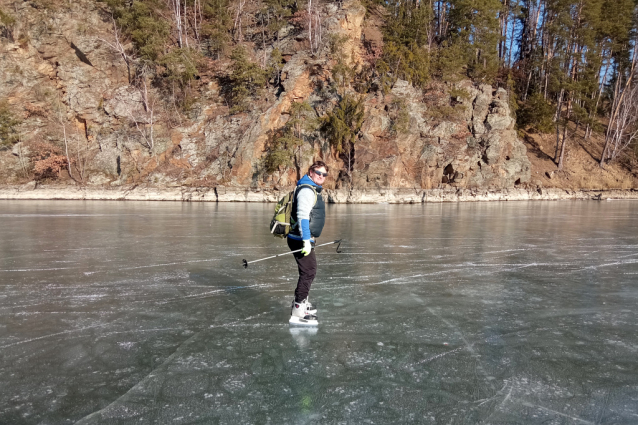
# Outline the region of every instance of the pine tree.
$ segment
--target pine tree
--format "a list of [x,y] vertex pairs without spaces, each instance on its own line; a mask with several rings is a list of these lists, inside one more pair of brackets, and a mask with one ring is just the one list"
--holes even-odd
[[232,22],[229,10],[229,0],[204,0],[203,7],[203,15],[204,21],[202,25],[202,35],[208,54],[218,59],[220,58],[222,53],[230,42],[231,38],[229,32]]
[[331,146],[335,148],[337,152],[342,153],[345,149],[349,149],[356,141],[364,119],[364,109],[363,98],[359,98],[349,94],[346,94],[332,111],[328,112],[323,119],[323,129]]
[[272,34],[274,39],[278,41],[278,32],[288,24],[288,19],[298,10],[297,1],[293,0],[264,0],[266,16],[268,27]]
[[501,9],[501,4],[499,0],[452,0],[449,16],[450,28],[450,37],[453,44],[457,44],[463,50],[468,69],[468,75],[475,79],[490,82],[494,81],[499,67],[498,45],[500,41],[500,29],[498,17]]
[[231,98],[232,107],[230,111],[234,113],[245,111],[251,109],[248,103],[249,98],[260,94],[262,89],[266,86],[268,73],[259,67],[259,65],[249,60],[248,55],[244,47],[240,45],[234,49],[230,57],[233,62],[231,68],[231,73],[229,77],[232,83]]
[[382,81],[387,81],[390,87],[399,78],[407,80],[417,86],[424,87],[430,77],[430,51],[433,38],[432,27],[432,10],[430,6],[421,2],[404,2],[396,1],[386,6],[391,12],[384,29],[384,46],[382,58],[377,62],[377,68],[381,75]]
[[123,30],[125,34],[131,38],[139,55],[142,59],[154,62],[164,54],[166,48],[170,43],[168,42],[169,34],[169,24],[163,16],[162,12],[166,11],[166,3],[160,0],[139,0],[131,2],[127,0],[103,0],[109,5],[118,24]]
[[308,102],[293,102],[290,107],[289,112],[289,118],[284,127],[274,132],[267,146],[267,153],[264,159],[264,164],[266,171],[270,173],[287,169],[294,166],[297,174],[297,179],[301,179],[301,149],[305,141],[307,133],[316,130],[318,123],[309,116],[313,110]]
[[323,130],[330,144],[337,152],[345,162],[347,174],[350,174],[353,168],[354,146],[358,139],[365,115],[364,96],[359,97],[348,94],[346,94],[335,108],[329,112],[322,118]]

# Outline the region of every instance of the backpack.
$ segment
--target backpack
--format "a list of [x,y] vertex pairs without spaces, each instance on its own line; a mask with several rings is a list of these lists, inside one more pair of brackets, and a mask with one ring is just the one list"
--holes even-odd
[[284,238],[289,234],[291,227],[295,225],[295,223],[291,223],[292,219],[292,209],[296,194],[298,189],[304,187],[308,187],[312,188],[316,198],[317,194],[313,186],[305,184],[298,186],[279,200],[275,207],[273,217],[270,223],[270,231],[275,237]]

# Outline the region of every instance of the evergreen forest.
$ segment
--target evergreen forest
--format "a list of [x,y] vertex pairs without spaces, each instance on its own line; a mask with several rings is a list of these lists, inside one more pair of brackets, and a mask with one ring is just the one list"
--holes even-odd
[[[565,139],[574,126],[583,128],[587,138],[595,131],[604,133],[606,142],[600,165],[614,159],[629,146],[635,147],[638,140],[638,84],[636,77],[638,22],[638,2],[634,0],[466,0],[436,1],[366,0],[367,18],[374,17],[381,22],[382,46],[367,44],[366,69],[362,71],[344,70],[345,78],[380,81],[380,88],[401,78],[423,88],[433,79],[451,80],[465,78],[507,88],[515,98],[519,126],[532,126],[544,133],[555,132],[557,137],[555,160],[559,169],[563,166]],[[188,84],[197,74],[197,55],[234,60],[230,80],[234,85],[230,95],[236,111],[243,108],[248,94],[264,87],[277,71],[277,44],[280,31],[289,24],[310,28],[308,50],[318,50],[320,32],[311,28],[321,26],[321,1],[273,0],[104,0],[112,10],[116,24],[133,42],[142,67],[153,67],[157,83],[180,87],[181,102],[188,102]],[[260,60],[245,50],[245,43],[254,47],[272,46],[275,53]],[[360,91],[370,91],[372,84],[351,84]]]

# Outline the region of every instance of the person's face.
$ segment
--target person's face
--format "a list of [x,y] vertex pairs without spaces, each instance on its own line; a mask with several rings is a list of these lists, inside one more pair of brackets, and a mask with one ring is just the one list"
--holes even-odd
[[327,176],[327,172],[325,168],[326,167],[320,167],[316,169],[315,169],[310,172],[310,177],[316,184],[321,185],[323,184]]

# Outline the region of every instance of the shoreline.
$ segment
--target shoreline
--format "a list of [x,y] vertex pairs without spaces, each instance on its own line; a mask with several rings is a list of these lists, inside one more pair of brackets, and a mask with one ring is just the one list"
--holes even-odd
[[[606,190],[586,189],[534,188],[480,189],[451,188],[442,189],[415,189],[397,188],[324,190],[327,203],[346,204],[400,204],[461,202],[543,200],[605,200],[638,199],[638,189],[610,189]],[[135,186],[111,188],[67,187],[40,185],[31,182],[21,186],[0,186],[0,200],[112,200],[151,201],[208,202],[248,202],[275,203],[290,190],[256,189],[237,187],[218,186],[213,188],[205,187],[188,187],[160,188]]]

